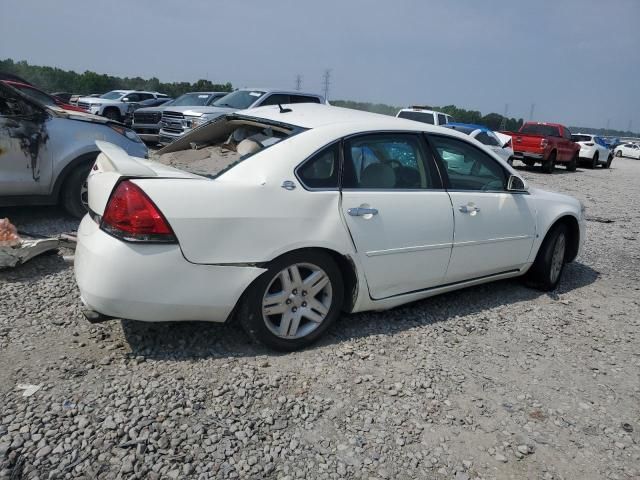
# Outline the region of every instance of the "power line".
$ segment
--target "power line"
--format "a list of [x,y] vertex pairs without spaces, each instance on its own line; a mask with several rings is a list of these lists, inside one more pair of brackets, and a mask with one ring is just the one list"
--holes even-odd
[[328,100],[328,97],[330,85],[331,81],[330,82],[331,73],[331,69],[326,69],[323,75],[323,88],[325,100]]
[[297,74],[296,77],[296,82],[295,80],[296,85],[295,89],[296,91],[300,91],[301,89],[303,76],[299,74]]

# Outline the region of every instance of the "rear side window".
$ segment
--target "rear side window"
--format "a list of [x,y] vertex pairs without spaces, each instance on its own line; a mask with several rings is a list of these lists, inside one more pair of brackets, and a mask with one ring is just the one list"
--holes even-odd
[[495,136],[491,135],[488,132],[482,131],[477,134],[475,138],[480,142],[485,145],[492,146],[500,146],[500,144]]
[[294,104],[295,103],[314,103],[319,104],[321,100],[317,97],[312,96],[296,95],[290,95],[290,103]]
[[431,113],[415,111],[401,111],[398,115],[398,117],[421,122],[424,123],[434,125],[434,115]]
[[438,114],[438,125],[445,125],[447,122],[446,116],[443,114]]
[[302,184],[308,188],[313,189],[337,189],[339,176],[339,143],[336,143],[315,154],[300,166],[296,172]]
[[418,136],[411,134],[371,134],[348,139],[345,143],[345,151],[343,188],[360,189],[426,189],[435,188],[436,181],[434,169],[428,169],[425,154]]

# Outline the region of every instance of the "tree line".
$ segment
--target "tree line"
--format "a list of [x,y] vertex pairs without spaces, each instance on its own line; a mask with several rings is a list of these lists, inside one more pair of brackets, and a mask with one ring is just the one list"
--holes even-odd
[[154,77],[147,79],[139,77],[118,77],[94,72],[88,70],[83,73],[45,66],[30,65],[25,61],[15,62],[11,59],[0,60],[0,72],[15,75],[26,80],[41,89],[48,92],[66,92],[74,94],[88,95],[98,93],[102,94],[108,91],[118,89],[156,91],[166,94],[174,98],[187,92],[194,91],[233,91],[232,84],[228,82],[223,84],[214,83],[208,80],[201,79],[193,83],[187,82],[177,82],[165,83]]
[[[65,92],[84,95],[107,92],[116,89],[159,91],[175,98],[184,93],[192,91],[233,91],[231,82],[222,84],[203,79],[193,82],[177,82],[165,83],[154,77],[147,79],[139,77],[120,77],[102,74],[87,70],[83,73],[46,66],[31,65],[24,61],[15,61],[11,59],[0,60],[0,73],[12,74],[22,78],[48,92]],[[449,114],[458,122],[483,125],[493,130],[517,131],[524,122],[522,118],[506,118],[503,126],[503,116],[497,113],[491,113],[484,115],[479,111],[459,108],[454,105],[434,106],[429,108]],[[360,102],[345,100],[331,100],[332,105],[395,116],[400,107],[378,103]],[[630,131],[606,130],[601,128],[577,127],[569,127],[572,131],[612,136],[640,136]]]

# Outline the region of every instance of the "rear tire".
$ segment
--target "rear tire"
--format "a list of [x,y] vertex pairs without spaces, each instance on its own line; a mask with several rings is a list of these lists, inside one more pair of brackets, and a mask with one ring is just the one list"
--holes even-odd
[[609,155],[609,156],[606,163],[604,165],[603,163],[603,168],[607,169],[611,166],[613,158],[613,155]]
[[590,169],[594,169],[598,166],[599,160],[599,156],[598,152],[596,152],[593,157],[590,164],[588,165]]
[[553,172],[555,168],[556,156],[555,152],[550,155],[548,159],[543,161],[542,164],[542,171],[549,174],[553,173]]
[[561,278],[565,263],[568,240],[568,231],[566,225],[560,224],[552,228],[547,235],[544,240],[533,264],[527,273],[525,279],[528,285],[534,288],[544,291],[550,291],[556,288]]
[[61,202],[66,211],[73,216],[77,218],[81,218],[88,212],[88,201],[86,187],[87,177],[93,165],[93,161],[87,163],[83,163],[75,168],[66,179],[62,187],[61,196]]
[[271,263],[267,271],[257,278],[247,290],[242,298],[238,314],[240,323],[247,334],[254,340],[274,349],[284,351],[292,351],[301,349],[316,341],[330,326],[340,314],[343,302],[344,291],[342,275],[334,260],[326,253],[315,251],[301,251],[284,255]]
[[524,159],[526,160],[522,160],[524,164],[528,167],[531,167],[535,165],[535,161],[531,160]]
[[576,154],[569,163],[566,164],[566,167],[567,171],[575,172],[577,168],[578,156],[577,154]]
[[615,156],[620,158],[621,156],[622,158],[622,154],[620,150],[618,150],[615,155]]

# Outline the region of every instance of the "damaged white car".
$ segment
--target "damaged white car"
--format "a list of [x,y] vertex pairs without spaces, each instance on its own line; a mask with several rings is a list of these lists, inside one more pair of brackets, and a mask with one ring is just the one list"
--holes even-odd
[[524,275],[536,286],[547,291],[558,285],[564,264],[577,257],[585,234],[581,203],[570,197],[528,188],[517,172],[480,143],[462,133],[407,120],[322,105],[267,106],[218,118],[161,150],[158,162],[133,158],[117,147],[100,142],[101,153],[89,178],[89,214],[83,220],[78,233],[75,273],[88,318],[94,322],[116,317],[143,321],[198,320],[220,322],[236,317],[251,337],[279,350],[295,350],[317,340],[341,313],[384,309],[475,284]]

